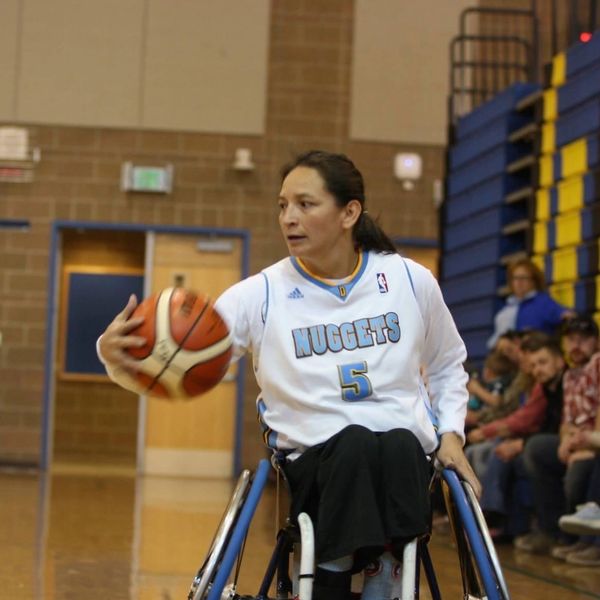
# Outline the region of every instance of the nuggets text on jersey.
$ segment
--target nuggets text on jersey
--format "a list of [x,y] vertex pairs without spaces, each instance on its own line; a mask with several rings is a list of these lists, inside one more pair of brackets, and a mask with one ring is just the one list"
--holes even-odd
[[388,313],[368,318],[363,318],[350,322],[345,322],[339,325],[333,324],[320,324],[309,327],[293,329],[292,334],[297,358],[304,358],[314,354],[322,355],[328,352],[339,352],[343,350],[353,350],[372,346],[376,344],[396,343],[401,339],[401,333],[398,314],[393,311]]

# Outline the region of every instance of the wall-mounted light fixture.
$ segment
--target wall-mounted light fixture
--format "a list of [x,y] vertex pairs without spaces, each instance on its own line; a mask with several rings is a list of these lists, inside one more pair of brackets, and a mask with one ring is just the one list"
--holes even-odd
[[422,160],[420,155],[416,153],[399,153],[395,155],[394,162],[394,174],[402,183],[404,190],[413,190],[415,186],[415,182],[422,176]]
[[252,159],[252,151],[248,148],[238,148],[235,152],[233,166],[234,169],[238,171],[251,171],[255,169],[255,165]]

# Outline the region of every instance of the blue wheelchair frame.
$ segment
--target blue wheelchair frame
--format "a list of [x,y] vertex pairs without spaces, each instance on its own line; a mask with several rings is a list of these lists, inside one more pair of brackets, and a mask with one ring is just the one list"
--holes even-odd
[[[227,591],[225,587],[237,560],[240,561],[248,529],[267,481],[271,466],[268,460],[261,460],[253,476],[246,470],[241,475],[204,563],[194,579],[187,600],[269,600],[268,592],[277,572],[276,599],[292,598],[292,583],[289,573],[289,557],[293,547],[300,539],[297,526],[290,524],[279,532],[276,544],[258,592],[256,596],[240,595],[235,592],[235,585]],[[486,598],[490,600],[511,600],[508,591],[495,550],[479,505],[469,484],[460,480],[454,471],[445,469],[435,475],[441,477],[443,494],[458,550],[464,598]],[[416,563],[413,598],[419,598],[419,576],[421,563],[423,568],[433,600],[442,600],[428,546],[429,535],[416,541]]]

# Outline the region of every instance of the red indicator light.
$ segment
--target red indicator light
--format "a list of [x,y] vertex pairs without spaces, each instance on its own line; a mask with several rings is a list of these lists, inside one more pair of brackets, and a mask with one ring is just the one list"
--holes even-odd
[[579,38],[581,42],[586,43],[590,41],[592,37],[592,34],[589,32],[582,32],[579,37]]

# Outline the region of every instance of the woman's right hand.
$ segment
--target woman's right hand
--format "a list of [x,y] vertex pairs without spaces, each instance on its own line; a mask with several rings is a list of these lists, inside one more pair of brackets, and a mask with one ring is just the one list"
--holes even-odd
[[113,370],[123,370],[134,375],[138,369],[138,362],[126,352],[126,348],[143,346],[146,342],[145,338],[135,335],[130,335],[131,331],[143,323],[144,317],[130,318],[137,305],[137,297],[132,293],[125,307],[108,326],[99,339],[98,346],[102,360]]

